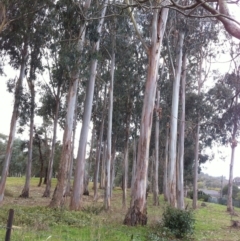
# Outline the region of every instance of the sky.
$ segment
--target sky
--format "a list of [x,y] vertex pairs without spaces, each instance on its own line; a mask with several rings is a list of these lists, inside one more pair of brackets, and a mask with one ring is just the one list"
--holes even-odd
[[[13,71],[9,68],[4,70],[7,76],[8,77],[0,76],[0,111],[1,115],[0,124],[0,133],[7,135],[9,134],[11,117],[13,108],[13,94],[8,93],[6,86],[6,80],[10,78],[18,78],[17,72]],[[207,153],[213,153],[214,155],[213,160],[201,166],[203,172],[208,174],[212,176],[222,176],[222,175],[228,179],[229,177],[229,169],[231,154],[231,149],[230,145],[226,146],[215,147],[210,150],[206,150]],[[234,177],[240,176],[240,143],[236,148],[235,156],[235,160],[233,174]],[[218,70],[227,71],[230,67],[225,63],[217,63],[215,65]],[[240,10],[239,6],[235,6],[235,16],[239,16],[237,18],[240,22]],[[228,56],[221,56],[221,60],[218,60],[222,62],[231,58]],[[40,119],[36,119],[35,122],[36,125],[40,125],[41,121]],[[62,141],[62,132],[59,132],[58,139]],[[78,140],[80,128],[79,126],[76,135]],[[24,139],[28,138],[27,137],[27,133],[24,134]],[[16,137],[21,137],[18,133]]]

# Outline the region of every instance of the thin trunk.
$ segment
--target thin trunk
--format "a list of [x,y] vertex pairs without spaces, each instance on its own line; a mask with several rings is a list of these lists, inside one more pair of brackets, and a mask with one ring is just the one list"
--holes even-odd
[[98,196],[98,182],[99,174],[100,164],[102,148],[102,142],[104,126],[104,112],[106,111],[103,111],[102,116],[102,120],[100,130],[100,134],[98,143],[98,147],[96,161],[94,175],[94,201],[96,201]]
[[177,208],[180,209],[184,209],[184,161],[184,151],[185,123],[185,95],[186,89],[185,91],[186,81],[186,65],[187,57],[186,52],[183,57],[183,64],[182,68],[183,72],[182,77],[182,90],[181,88],[182,96],[181,103],[182,107],[181,118],[180,126],[179,143],[179,156],[177,166],[178,164],[178,171],[177,190]]
[[[91,117],[94,89],[97,67],[98,60],[96,58],[91,61],[90,73],[90,77],[87,88],[85,100],[84,104],[84,108],[83,119],[79,143],[77,159],[73,185],[73,191],[71,199],[70,208],[72,210],[79,210],[82,206],[82,196],[84,188],[84,179],[83,181],[85,166],[85,157],[87,141],[89,126]],[[97,32],[99,35],[98,41],[94,44],[93,48],[93,52],[96,53],[98,52],[100,44],[100,37],[104,20],[104,17],[106,12],[108,0],[105,0],[104,3],[99,24],[97,28]]]
[[125,209],[127,205],[127,185],[128,179],[127,181],[128,173],[128,139],[127,139],[125,144],[124,153],[123,170],[123,181],[122,185],[123,189],[122,206]]
[[177,142],[177,135],[178,117],[179,99],[180,81],[182,66],[182,54],[184,37],[184,33],[180,31],[179,35],[177,51],[176,71],[173,85],[172,104],[171,112],[170,129],[170,143],[169,148],[170,146],[169,155],[169,175],[168,179],[169,187],[169,200],[170,204],[172,207],[176,207],[176,174]]
[[[237,121],[235,118],[234,123],[233,131],[232,136],[231,150],[232,148],[231,155],[231,159],[229,173],[228,193],[227,207],[227,211],[232,213],[234,210],[233,211],[232,197],[233,179],[233,172],[234,162],[235,150],[237,146],[236,134],[238,129]],[[236,97],[236,99],[235,103],[238,104],[238,97]]]
[[104,189],[105,188],[106,174],[105,170],[106,168],[105,162],[106,160],[106,145],[104,141],[103,144],[103,152],[101,160],[101,178],[100,185],[100,189]]
[[158,179],[159,159],[159,126],[161,110],[159,107],[160,95],[160,91],[157,91],[156,106],[156,115],[155,132],[155,159],[154,176],[153,194],[153,204],[154,206],[158,206],[159,204],[159,196]]
[[52,207],[58,208],[64,205],[65,204],[65,200],[64,196],[66,191],[68,181],[69,169],[69,163],[71,156],[72,151],[71,140],[72,135],[73,123],[74,113],[78,87],[78,76],[75,76],[75,77],[70,85],[68,95],[68,99],[67,101],[68,105],[65,125],[64,132],[62,150],[59,168],[57,179],[57,184],[51,201],[49,206]]
[[134,189],[131,201],[130,207],[126,215],[124,220],[124,224],[134,226],[138,224],[145,225],[147,224],[146,190],[149,152],[149,148],[151,133],[153,112],[154,110],[154,103],[156,91],[156,81],[158,72],[159,64],[159,60],[162,42],[163,37],[168,16],[168,9],[166,8],[160,9],[162,10],[156,9],[154,11],[152,23],[152,32],[151,47],[149,48],[148,59],[148,71],[145,89],[143,106],[141,119],[140,130],[140,135],[138,145],[137,165],[136,172],[136,179],[134,185]]
[[60,97],[59,99],[60,91],[60,86],[58,86],[57,92],[57,96],[55,97],[56,105],[54,116],[53,130],[52,145],[51,149],[50,154],[47,171],[47,181],[44,193],[43,192],[43,197],[50,197],[51,187],[52,175],[53,169],[54,157],[56,142],[56,137],[58,121],[59,112],[60,102]]
[[[77,67],[71,73],[72,81],[70,85],[68,94],[67,111],[66,119],[63,137],[63,141],[62,150],[59,168],[57,185],[54,192],[53,197],[50,203],[49,207],[60,207],[65,204],[65,200],[64,195],[65,195],[68,182],[69,170],[69,163],[70,161],[72,148],[71,147],[71,139],[73,126],[74,116],[75,105],[77,97],[78,84],[79,80],[79,70]],[[85,39],[86,27],[86,23],[84,20],[80,28],[80,32],[79,39],[77,44],[77,48],[80,53],[83,49]],[[90,8],[91,0],[87,0],[83,7],[83,14]],[[78,58],[78,64],[80,63],[81,57]]]
[[114,136],[112,144],[113,144],[112,152],[111,157],[111,182],[110,195],[112,198],[112,192],[114,187],[115,173],[115,164],[116,148],[116,138],[117,140],[116,136]]
[[165,201],[169,201],[169,190],[168,181],[169,167],[168,163],[169,151],[169,123],[167,123],[166,128],[166,138],[165,149],[165,153],[164,170],[163,185],[163,189],[164,199]]
[[[99,138],[98,145],[97,153],[96,158],[94,174],[94,197],[94,201],[96,201],[98,196],[98,185],[99,173],[101,157],[102,147],[102,143],[104,127],[105,117],[105,111],[107,102],[106,99],[107,99],[106,94],[106,87],[105,85],[104,100],[103,109],[101,119],[102,120],[101,122]],[[100,182],[101,184],[101,181]]]
[[39,137],[38,147],[39,153],[40,169],[40,177],[38,187],[40,187],[42,183],[42,180],[44,176],[44,161],[42,153],[41,145],[41,141]]
[[[193,209],[195,209],[197,208],[198,192],[198,176],[199,158],[199,140],[200,122],[200,118],[199,113],[197,113],[198,117],[197,116],[196,130],[195,141],[194,166],[194,173],[193,192],[193,204],[192,202]],[[199,58],[200,60],[199,68],[198,85],[198,95],[200,95],[200,92],[203,85],[202,74],[202,51],[201,49]]]
[[69,169],[68,182],[66,190],[66,196],[70,196],[71,186],[71,181],[73,168],[74,156],[75,140],[76,133],[77,119],[77,105],[78,103],[76,99],[74,114],[73,130],[72,135],[72,145],[71,156],[69,164]]
[[15,137],[16,126],[19,113],[20,98],[22,94],[22,84],[24,76],[25,68],[26,68],[27,56],[27,49],[28,45],[26,40],[22,51],[22,58],[19,77],[18,80],[16,84],[14,100],[14,105],[13,110],[10,127],[10,131],[7,145],[6,152],[1,175],[0,186],[0,205],[3,201],[5,188],[6,180],[8,175],[8,171],[11,157],[13,144]]
[[105,193],[106,191],[105,198],[105,210],[109,210],[110,206],[110,202],[111,182],[111,166],[112,142],[112,127],[113,99],[114,78],[115,60],[115,34],[113,34],[112,47],[111,67],[111,74],[110,72],[111,77],[109,89],[109,103],[108,122],[107,141],[107,149],[106,168],[106,182]]
[[200,128],[199,119],[197,122],[197,126],[195,138],[195,146],[194,161],[194,175],[193,192],[193,209],[195,209],[197,208],[198,192],[197,182],[198,178],[198,174],[199,160],[199,132]]
[[[28,79],[28,83],[31,94],[31,98],[30,117],[30,129],[29,133],[28,152],[28,159],[27,163],[26,172],[25,184],[21,193],[20,197],[27,198],[29,198],[30,181],[31,177],[32,161],[33,140],[34,124],[34,118],[35,100],[35,91],[33,81],[33,79],[31,79],[35,71],[31,66],[29,81]],[[41,159],[41,156],[40,157]]]
[[129,166],[128,159],[128,151],[129,139],[130,125],[130,121],[132,109],[132,103],[130,100],[130,96],[128,95],[127,99],[126,108],[127,110],[125,124],[126,122],[125,137],[124,155],[123,170],[123,189],[122,206],[124,208],[126,208],[127,195],[128,179],[128,164]]
[[135,180],[136,166],[136,158],[137,160],[136,156],[137,142],[135,138],[134,137],[133,144],[133,157],[132,168],[132,172],[131,187],[131,196],[132,196],[134,185]]

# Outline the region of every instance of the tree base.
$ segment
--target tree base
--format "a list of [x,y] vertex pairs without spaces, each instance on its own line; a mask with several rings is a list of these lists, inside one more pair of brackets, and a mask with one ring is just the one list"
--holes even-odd
[[50,196],[50,191],[46,190],[45,190],[42,197],[44,197],[49,198]]
[[20,196],[18,197],[25,198],[29,198],[29,190],[23,190]]
[[85,196],[89,196],[89,191],[88,190],[84,190],[83,195]]
[[146,206],[143,211],[142,213],[139,208],[135,204],[133,207],[130,207],[125,217],[123,224],[126,225],[131,226],[142,225],[142,226],[147,224],[147,211]]
[[232,224],[231,227],[238,228],[240,228],[240,221],[236,220],[231,220]]

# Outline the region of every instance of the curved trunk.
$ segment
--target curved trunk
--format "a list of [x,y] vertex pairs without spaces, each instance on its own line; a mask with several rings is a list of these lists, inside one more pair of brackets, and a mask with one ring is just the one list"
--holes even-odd
[[22,93],[22,84],[24,76],[25,68],[26,68],[27,56],[27,49],[28,45],[26,40],[22,52],[23,53],[22,58],[19,77],[17,82],[16,84],[14,102],[13,112],[12,115],[10,127],[10,131],[7,144],[6,152],[1,175],[0,184],[0,205],[3,201],[5,188],[6,180],[8,173],[9,166],[11,157],[13,144],[15,137],[16,127],[17,121],[19,114],[20,97]]
[[168,17],[168,9],[165,8],[160,10],[156,9],[154,11],[152,23],[152,33],[151,46],[149,50],[148,63],[148,71],[145,89],[143,106],[141,119],[140,130],[140,135],[138,145],[137,165],[136,174],[136,179],[135,179],[133,195],[132,195],[130,207],[126,215],[124,220],[124,224],[134,226],[138,224],[145,225],[147,224],[147,218],[146,195],[147,173],[148,168],[149,148],[151,134],[152,122],[154,107],[154,103],[156,91],[156,83],[159,65],[159,60],[163,36],[165,31],[166,22]]

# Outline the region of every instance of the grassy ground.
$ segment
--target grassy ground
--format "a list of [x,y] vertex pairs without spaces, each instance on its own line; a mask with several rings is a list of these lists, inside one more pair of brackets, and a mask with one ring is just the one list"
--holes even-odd
[[[38,179],[34,178],[31,181],[31,187],[30,192],[31,198],[27,199],[23,199],[18,197],[24,185],[24,178],[7,178],[6,195],[0,214],[0,240],[4,239],[6,230],[5,227],[9,209],[13,208],[15,212],[14,221],[14,227],[10,241],[41,241],[45,240],[54,241],[112,241],[116,240],[121,241],[167,241],[164,237],[150,240],[149,236],[155,223],[160,220],[165,205],[161,196],[160,199],[160,206],[156,207],[152,206],[152,196],[148,196],[148,225],[144,227],[127,227],[122,224],[126,210],[122,209],[121,201],[122,193],[120,189],[116,188],[113,194],[111,211],[105,212],[102,208],[104,199],[100,198],[95,204],[92,199],[93,194],[90,187],[90,197],[84,197],[84,204],[85,210],[78,212],[71,212],[65,209],[59,210],[55,210],[47,208],[50,198],[41,198],[45,187],[37,187]],[[240,220],[238,216],[231,217],[226,211],[226,207],[219,205],[207,203],[207,207],[201,207],[199,202],[199,207],[194,213],[196,219],[195,232],[194,236],[191,240],[206,240],[210,241],[217,240],[225,241],[240,240],[240,229],[231,228],[231,219]],[[191,200],[186,200],[186,202],[191,207]],[[240,209],[236,209],[235,212],[240,214]],[[56,183],[55,179],[52,186]]]

